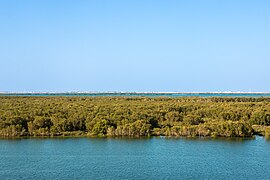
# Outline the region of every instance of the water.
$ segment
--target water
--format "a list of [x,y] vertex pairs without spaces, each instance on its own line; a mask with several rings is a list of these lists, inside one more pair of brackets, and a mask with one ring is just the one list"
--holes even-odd
[[193,139],[179,138],[160,138],[154,137],[150,138],[131,139],[127,138],[50,138],[44,139],[40,138],[26,139],[4,139],[0,140],[0,179],[269,179],[270,169],[270,142],[261,137],[256,137],[256,139],[221,139],[197,138]]
[[270,93],[0,93],[0,96],[70,96],[68,97],[81,96],[95,97],[104,96],[113,96],[111,97],[119,96],[138,97],[142,96],[147,97],[195,97],[193,96],[200,97],[270,97]]

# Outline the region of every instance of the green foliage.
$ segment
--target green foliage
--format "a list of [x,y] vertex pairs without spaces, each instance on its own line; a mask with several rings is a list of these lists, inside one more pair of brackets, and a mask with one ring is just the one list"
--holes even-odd
[[94,126],[92,132],[94,135],[105,135],[107,134],[108,122],[107,120],[100,120],[102,121],[98,121]]
[[113,136],[157,136],[161,135],[172,136],[215,136],[238,137],[251,136],[255,133],[262,134],[269,134],[270,118],[270,98],[240,98],[218,97],[207,98],[193,97],[169,98],[163,97],[157,98],[135,97],[6,97],[2,96],[0,99],[0,136],[43,136],[76,135]]
[[265,134],[266,138],[268,138],[269,140],[270,136],[270,127],[266,127],[265,130]]

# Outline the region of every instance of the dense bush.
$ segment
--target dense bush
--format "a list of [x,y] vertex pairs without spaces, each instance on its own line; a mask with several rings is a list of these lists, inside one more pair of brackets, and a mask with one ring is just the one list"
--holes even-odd
[[[252,136],[255,132],[251,125],[257,125],[255,129],[263,129],[258,127],[270,126],[270,98],[240,98],[218,97],[207,98],[193,97],[168,98],[162,97],[157,98],[135,97],[8,97],[2,96],[0,99],[0,136],[40,136],[71,135],[126,136],[148,136],[155,135],[178,136],[218,136],[235,137]],[[264,128],[268,133],[268,128]]]

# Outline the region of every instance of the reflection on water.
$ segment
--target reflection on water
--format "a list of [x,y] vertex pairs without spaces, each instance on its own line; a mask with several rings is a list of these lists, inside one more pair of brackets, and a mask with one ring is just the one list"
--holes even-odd
[[65,138],[60,137],[54,138],[26,138],[0,139],[0,176],[8,179],[147,179],[253,179],[265,179],[270,173],[270,141],[258,136],[255,138],[180,138],[169,137],[135,138],[118,137],[116,138]]

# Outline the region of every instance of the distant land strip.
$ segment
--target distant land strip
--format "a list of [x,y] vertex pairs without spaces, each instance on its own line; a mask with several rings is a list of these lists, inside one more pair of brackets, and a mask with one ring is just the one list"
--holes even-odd
[[270,94],[270,92],[252,92],[238,91],[217,91],[203,92],[197,91],[199,92],[180,92],[176,91],[168,92],[154,92],[156,91],[151,92],[145,91],[147,92],[143,92],[137,91],[139,92],[125,91],[107,91],[103,92],[97,91],[70,91],[64,92],[53,91],[45,92],[25,91],[20,92],[4,91],[0,91],[0,94]]
[[105,96],[133,96],[137,97],[141,96],[150,97],[163,97],[161,96],[168,97],[191,97],[195,96],[202,97],[270,97],[270,92],[236,92],[226,91],[224,92],[0,92],[0,96],[91,96],[93,97],[98,96],[96,97]]

